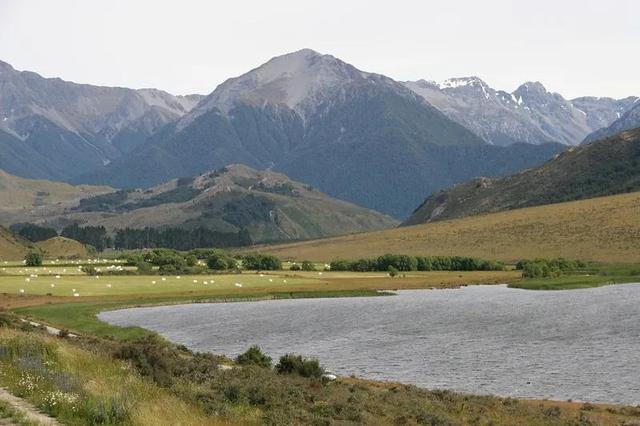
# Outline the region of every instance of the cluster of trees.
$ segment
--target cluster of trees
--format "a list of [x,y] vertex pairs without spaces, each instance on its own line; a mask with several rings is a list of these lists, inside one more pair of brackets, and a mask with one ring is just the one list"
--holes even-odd
[[278,270],[282,269],[282,264],[280,260],[276,257],[272,255],[261,253],[249,253],[240,257],[242,262],[243,269],[254,270]]
[[330,263],[330,269],[333,271],[350,271],[361,272],[384,271],[495,271],[504,270],[505,266],[502,262],[468,257],[452,256],[448,257],[444,256],[428,257],[390,254],[386,254],[377,258],[361,259],[352,261],[346,260],[336,260]]
[[115,236],[114,245],[116,249],[130,249],[157,248],[161,247],[179,250],[189,250],[201,247],[233,247],[246,246],[252,243],[249,233],[245,228],[237,232],[220,232],[201,227],[193,229],[171,228],[158,229],[154,228],[134,229],[128,228],[117,230]]
[[215,270],[219,271],[244,269],[249,270],[278,270],[282,268],[281,261],[273,255],[258,253],[251,253],[235,256],[222,249],[196,249],[185,252],[164,248],[160,248],[151,250],[129,253],[122,257],[129,266],[136,266],[139,274],[151,274],[154,266],[158,268],[159,274],[184,274],[203,273],[209,270]]
[[61,233],[61,236],[79,241],[80,242],[91,247],[100,252],[107,248],[112,246],[112,241],[106,230],[103,226],[90,226],[82,227],[77,224],[70,225],[64,228]]
[[556,258],[554,259],[546,259],[520,260],[516,265],[516,269],[522,271],[523,278],[549,278],[558,277],[566,273],[587,267],[586,263],[578,260],[570,260],[562,258]]
[[32,242],[37,242],[42,241],[58,236],[58,234],[56,230],[52,228],[42,226],[30,223],[18,223],[10,226],[11,231]]

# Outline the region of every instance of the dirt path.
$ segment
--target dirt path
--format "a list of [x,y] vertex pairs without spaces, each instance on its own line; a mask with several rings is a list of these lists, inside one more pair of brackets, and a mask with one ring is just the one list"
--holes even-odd
[[[4,401],[11,405],[15,409],[23,413],[28,421],[34,422],[42,425],[51,426],[59,426],[60,424],[54,419],[46,415],[39,412],[36,408],[26,401],[11,394],[4,389],[0,387],[0,400]],[[2,424],[3,419],[0,419],[0,424]]]

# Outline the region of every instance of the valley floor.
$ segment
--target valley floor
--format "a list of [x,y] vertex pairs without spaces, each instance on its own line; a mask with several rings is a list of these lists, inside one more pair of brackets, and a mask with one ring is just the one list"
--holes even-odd
[[[174,277],[150,276],[70,276],[40,275],[26,283],[26,272],[9,274],[0,277],[0,307],[11,311],[0,315],[7,327],[0,327],[0,363],[9,374],[0,375],[0,384],[66,424],[84,424],[90,416],[112,416],[111,423],[132,424],[171,424],[179,414],[182,424],[327,424],[337,422],[344,424],[567,424],[634,424],[640,421],[640,409],[631,407],[465,395],[447,391],[430,390],[394,383],[382,383],[353,378],[343,378],[327,383],[316,379],[277,374],[274,370],[240,365],[220,356],[202,357],[159,339],[155,334],[137,327],[118,328],[99,321],[95,315],[101,311],[133,306],[199,302],[220,302],[308,297],[385,296],[384,290],[430,288],[448,288],[471,284],[520,283],[520,271],[476,272],[412,272],[393,278],[384,273],[325,272],[278,272]],[[81,411],[52,407],[46,400],[47,392],[70,392],[80,397]],[[21,322],[17,318],[28,318],[70,331],[80,337],[61,339]],[[30,370],[39,386],[31,390],[20,384],[21,374]],[[143,366],[150,360],[160,367],[149,370]],[[115,381],[126,384],[122,390],[115,392]],[[12,348],[8,357],[2,348]],[[34,353],[39,361],[28,360]],[[69,294],[74,288],[81,296]],[[19,294],[20,287],[29,291]],[[62,382],[55,377],[67,377]]]

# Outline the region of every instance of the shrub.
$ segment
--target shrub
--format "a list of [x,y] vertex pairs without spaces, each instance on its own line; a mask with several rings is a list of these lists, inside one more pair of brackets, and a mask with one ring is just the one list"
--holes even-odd
[[347,271],[351,270],[351,262],[350,262],[346,260],[335,260],[330,263],[330,270],[333,271]]
[[90,265],[86,265],[81,267],[82,272],[90,276],[96,275],[97,273],[97,271],[95,267]]
[[302,262],[302,264],[301,269],[304,271],[314,271],[316,270],[315,265],[313,262],[306,260]]
[[116,358],[130,361],[134,365],[141,375],[150,377],[156,382],[162,386],[167,386],[172,384],[174,375],[179,372],[179,354],[166,345],[159,342],[154,338],[147,338],[125,344],[115,354]]
[[196,266],[198,262],[198,258],[194,255],[190,254],[185,257],[186,265],[190,267]]
[[153,265],[147,262],[140,260],[136,265],[138,274],[143,275],[147,275],[151,273],[153,269]]
[[295,263],[292,263],[289,269],[292,271],[301,271],[303,269],[299,264]]
[[395,267],[391,266],[389,266],[388,269],[389,276],[392,277],[392,278],[397,276],[398,272],[398,271]]
[[281,374],[297,374],[303,377],[310,377],[319,378],[324,374],[324,370],[320,365],[318,360],[314,359],[306,359],[299,355],[291,354],[286,354],[279,359],[279,363],[276,366],[276,371]]
[[27,266],[34,267],[41,266],[43,262],[43,257],[41,253],[35,251],[31,251],[26,254],[24,258],[25,264]]
[[271,368],[271,358],[262,352],[259,346],[253,345],[245,352],[237,357],[236,360],[239,364],[244,365],[255,365],[266,368]]

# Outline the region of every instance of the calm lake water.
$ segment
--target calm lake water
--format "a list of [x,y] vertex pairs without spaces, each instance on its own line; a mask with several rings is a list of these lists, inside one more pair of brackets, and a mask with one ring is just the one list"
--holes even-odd
[[217,304],[198,304],[130,309],[99,314],[102,320],[121,326],[137,325],[157,332],[172,341],[198,351],[209,351],[234,356],[255,343],[275,358],[289,351],[319,358],[324,366],[333,373],[409,383],[429,388],[442,388],[466,392],[526,397],[640,404],[640,284],[629,284],[582,290],[560,291],[532,291],[509,289],[504,286],[472,286],[455,290],[402,291],[395,297],[381,297],[290,300]]

